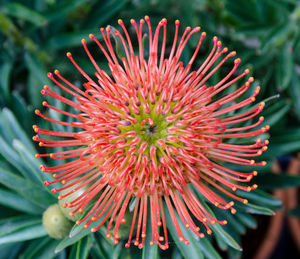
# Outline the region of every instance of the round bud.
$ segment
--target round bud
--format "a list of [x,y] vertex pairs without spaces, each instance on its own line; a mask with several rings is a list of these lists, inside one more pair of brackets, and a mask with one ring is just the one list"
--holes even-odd
[[69,233],[73,225],[73,223],[68,220],[64,215],[60,209],[58,204],[52,204],[43,214],[43,226],[50,237],[54,238],[55,239],[61,239],[67,236],[68,236]]

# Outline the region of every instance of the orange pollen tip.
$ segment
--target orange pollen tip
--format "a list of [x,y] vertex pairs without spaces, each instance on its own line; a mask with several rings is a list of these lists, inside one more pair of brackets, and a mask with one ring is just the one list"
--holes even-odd
[[35,154],[35,158],[39,158],[40,157],[39,154]]
[[144,233],[142,233],[141,237],[144,238],[146,237],[146,234]]
[[160,236],[159,239],[159,241],[164,241],[164,237]]
[[62,198],[60,194],[58,197],[58,200],[61,200]]
[[231,209],[231,213],[234,214],[236,213],[236,209]]
[[70,212],[69,214],[72,218],[74,216],[74,212]]
[[145,20],[144,19],[140,19],[140,23],[143,24],[145,23]]
[[106,238],[110,239],[111,238],[111,234],[107,234],[106,237]]
[[255,162],[256,161],[252,160],[250,162],[251,165],[255,164]]
[[252,189],[257,189],[258,187],[257,183],[256,185],[255,183],[252,187]]
[[76,223],[76,225],[80,225],[81,221],[80,223],[80,220],[77,220]]
[[175,22],[175,25],[179,25],[180,23],[179,19],[178,21],[177,19]]
[[255,176],[257,176],[258,172],[257,171],[253,171],[252,175],[253,174]]
[[167,22],[167,19],[165,18],[162,19],[163,22]]
[[83,210],[81,207],[78,211],[79,211],[80,214],[81,212],[82,214]]
[[118,240],[114,240],[114,244],[118,244],[120,242]]
[[185,227],[188,228],[191,226],[188,224],[186,224]]
[[226,46],[223,50],[224,53],[228,51],[228,48]]
[[159,221],[157,224],[159,227],[162,225],[162,222]]
[[252,78],[251,76],[248,80],[248,82],[252,83],[254,80],[253,76]]
[[212,220],[211,223],[213,225],[217,222],[214,220]]
[[83,39],[81,40],[82,44],[86,44],[86,39]]
[[218,46],[221,46],[222,44],[221,40],[220,42],[219,40],[217,43]]
[[49,104],[45,101],[43,101],[42,104],[43,106],[47,106]]
[[65,185],[66,183],[65,179],[64,181],[63,179],[61,182],[62,185]]
[[196,231],[199,232],[200,230],[200,228],[198,227],[196,227]]
[[200,235],[200,238],[204,238],[205,236],[202,232]]
[[68,206],[67,203],[65,203],[61,206],[64,208],[66,208]]
[[247,187],[247,192],[250,192],[251,191],[251,187]]
[[59,70],[55,69],[54,72],[55,74],[59,74]]
[[238,189],[236,187],[232,187],[232,191],[236,191]]
[[201,26],[200,28],[199,26],[195,28],[196,33],[197,32],[201,30]]
[[[135,241],[134,244],[136,246],[138,246],[139,242],[138,244],[138,241]],[[146,19],[146,18],[145,17],[145,19]]]
[[211,230],[207,230],[207,234],[210,235],[212,234],[212,231]]
[[203,218],[203,222],[207,222],[207,218]]
[[236,55],[236,51],[233,51],[229,54],[233,57]]
[[[49,154],[50,158],[53,158],[55,156],[53,155],[55,154],[51,153]],[[56,175],[55,173],[54,175]]]
[[189,245],[190,243],[187,239],[185,242],[186,245]]
[[[83,228],[84,227],[86,229],[90,226],[86,225],[88,224],[84,224]],[[91,231],[94,232],[96,231],[92,231],[96,228],[92,228]]]
[[191,27],[189,25],[187,28],[186,26],[186,31],[190,31],[191,29]]
[[251,71],[249,69],[245,69],[244,73],[247,74]]
[[243,203],[246,204],[248,203],[248,200],[244,199],[246,200],[243,200]]
[[206,36],[206,32],[202,32],[201,36],[204,37]]
[[218,37],[217,39],[217,36],[214,36],[213,39],[213,41],[217,41]]
[[228,223],[227,220],[223,220],[222,224],[223,223],[225,225]]
[[144,17],[146,21],[150,19],[148,15],[147,15]]
[[179,241],[181,242],[185,240],[184,239],[183,237],[179,237]]
[[118,235],[117,233],[114,237],[117,239],[121,238],[120,237],[119,233]]
[[108,32],[112,31],[111,30],[111,29],[108,25],[106,28],[107,33]]
[[123,224],[127,221],[123,218],[121,221],[122,224],[123,222]]
[[217,202],[216,201],[214,205],[217,206],[220,204]]
[[262,164],[264,166],[268,163],[265,161],[263,161]]
[[66,56],[68,57],[72,57],[72,54],[69,52],[67,52]]
[[89,34],[89,38],[91,39],[95,39],[95,36],[93,34]]
[[58,176],[55,174],[53,174],[53,178],[56,178]]
[[235,64],[239,64],[241,61],[241,59],[239,58],[235,59],[234,62]]
[[92,232],[96,232],[96,228],[92,228],[91,231]]
[[153,243],[155,242],[151,241],[149,242],[150,246],[153,246],[155,244]]
[[95,219],[97,218],[93,217],[92,216],[91,221],[95,221]]
[[122,19],[118,19],[118,24],[121,24],[119,25],[123,24],[123,23]]
[[133,19],[131,19],[130,22],[131,24],[135,24],[135,20]]
[[35,111],[35,114],[39,115],[40,113],[40,112],[37,108]]
[[70,203],[68,203],[68,207],[71,208],[72,206],[72,204]]
[[50,88],[46,85],[45,85],[42,87],[46,90],[48,90]]

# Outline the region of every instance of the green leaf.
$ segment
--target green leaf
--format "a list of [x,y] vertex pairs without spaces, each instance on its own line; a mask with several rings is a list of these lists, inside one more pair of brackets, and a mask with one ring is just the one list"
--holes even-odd
[[212,259],[221,259],[221,257],[215,249],[211,243],[207,238],[202,238],[198,240],[198,243],[197,243],[203,253],[205,257],[205,258]]
[[7,218],[5,219],[0,221],[0,237],[11,233],[23,228],[25,228],[29,226],[41,223],[41,219],[40,217],[24,216],[17,216],[19,217]]
[[3,5],[1,9],[0,9],[3,13],[16,18],[27,21],[37,26],[44,26],[47,24],[47,20],[44,16],[37,12],[21,4],[17,3],[8,3],[4,5]]
[[9,124],[11,132],[15,135],[13,136],[18,139],[27,147],[28,151],[35,155],[36,151],[33,145],[32,140],[32,139],[28,137],[27,133],[25,131],[19,123],[17,119],[11,110],[4,108],[2,112],[3,116],[4,117],[6,122]]
[[4,185],[13,190],[14,190],[22,195],[32,202],[38,205],[43,208],[46,208],[51,204],[55,203],[57,200],[52,196],[43,188],[33,183],[28,181],[23,178],[8,171],[2,168],[0,168],[0,182]]
[[93,41],[89,38],[89,34],[93,33],[98,40],[102,39],[102,36],[98,37],[98,35],[97,37],[98,31],[94,29],[95,30],[88,30],[84,31],[82,30],[78,32],[65,33],[56,35],[49,39],[48,39],[47,43],[45,47],[46,48],[50,51],[58,50],[59,49],[64,49],[68,48],[69,49],[73,47],[81,46],[82,45],[81,41],[82,39],[86,39],[87,43],[89,43]]
[[90,235],[89,235],[79,240],[78,244],[77,242],[76,259],[86,259],[88,257],[90,248],[91,248],[91,241],[92,239]]
[[[90,234],[90,235],[92,234],[90,230],[84,229],[75,236],[71,237],[67,237],[62,240],[56,247],[55,249],[55,253],[58,253],[67,247],[71,245],[72,245],[80,240],[84,237]],[[88,231],[85,231],[86,230]]]
[[256,214],[272,216],[276,214],[270,209],[260,206],[248,203],[247,205],[241,205],[237,204],[235,205],[237,210],[246,211],[247,213]]
[[[295,176],[284,174],[277,174],[269,173],[267,174],[259,175],[255,177],[254,181],[265,190],[270,190],[286,188],[295,187],[299,187],[300,185],[300,176]],[[251,195],[251,193],[256,193],[254,192],[250,192],[249,195]],[[260,200],[259,196],[258,198],[258,202]],[[279,205],[278,203],[277,201],[277,205]]]
[[67,17],[71,12],[75,10],[79,7],[84,4],[87,4],[86,0],[64,0],[66,1],[59,2],[54,5],[55,8],[53,8],[49,10],[44,14],[47,18],[50,21],[54,21],[58,19],[66,19],[66,15]]
[[235,215],[236,218],[242,223],[246,226],[250,228],[255,229],[257,227],[257,223],[255,219],[250,215],[246,213],[241,212],[243,211],[238,211]]
[[268,125],[272,127],[274,125],[278,122],[286,115],[290,108],[290,105],[285,102],[284,100],[280,100],[263,111],[262,115],[266,117],[265,118],[264,122],[261,124],[260,125],[260,126],[264,126]]
[[[41,85],[45,85],[51,86],[53,85],[51,81],[47,76],[47,72],[45,68],[41,62],[34,56],[33,56],[27,52],[25,54],[25,63],[30,72],[36,76],[36,80],[37,79],[40,81]],[[42,90],[42,87],[41,88]]]
[[[16,139],[13,142],[13,147],[16,149],[20,156],[23,162],[26,167],[29,174],[31,174],[31,179],[34,178],[36,178],[39,184],[40,183],[41,183],[43,187],[43,180],[41,171],[39,167],[40,165],[37,161],[33,154],[27,149],[23,143]],[[51,178],[52,177],[48,174],[42,174],[50,177],[46,180],[50,180]]]
[[38,182],[38,180],[35,175],[32,174],[28,169],[24,163],[20,158],[18,154],[7,144],[1,136],[0,137],[0,144],[2,148],[0,150],[0,154],[13,166],[18,169],[21,174],[29,181],[29,180],[33,182]]
[[293,74],[292,81],[288,90],[293,101],[293,105],[294,107],[293,111],[296,115],[299,121],[300,121],[300,79],[295,70],[293,70]]
[[279,51],[279,52],[276,69],[276,80],[278,88],[282,91],[286,89],[289,85],[292,77],[293,71],[293,56],[291,52],[291,44],[287,43],[283,46],[283,47],[281,51]]
[[[100,3],[98,9],[97,7],[93,9],[91,13],[89,15],[89,19],[87,19],[85,23],[85,27],[92,28],[103,26],[104,22],[105,22],[110,18],[114,16],[117,12],[123,8],[127,2],[126,0],[113,0],[111,1],[105,2],[104,4]],[[100,12],[103,15],[99,15]]]
[[41,214],[44,210],[40,207],[31,202],[23,197],[17,194],[4,190],[0,189],[0,204],[1,204],[7,207],[30,214],[37,215]]
[[13,66],[12,62],[10,62],[6,60],[0,68],[0,76],[1,74],[0,81],[0,85],[1,93],[3,94],[4,98],[6,101],[7,103],[10,99],[10,75],[12,71]]
[[31,242],[30,243],[28,247],[25,251],[20,258],[21,259],[43,259],[45,258],[50,259],[55,257],[56,255],[54,252],[55,247],[59,241],[60,240],[55,240],[47,236],[41,239],[38,239]]
[[200,258],[198,259],[204,258],[203,254],[198,244],[197,240],[197,236],[192,234],[189,230],[184,227],[176,212],[176,217],[179,224],[181,230],[185,239],[186,239],[191,243],[187,246],[184,242],[180,242],[179,239],[178,234],[175,227],[166,205],[165,204],[164,209],[167,227],[176,245],[179,249],[181,253],[186,259],[193,258]]
[[44,236],[48,235],[47,234],[45,230],[42,225],[43,224],[37,224],[17,231],[4,236],[1,236],[0,239],[0,244],[10,243],[14,242],[18,242],[22,241],[29,240],[37,238]]
[[225,231],[221,225],[217,224],[213,225],[211,225],[211,227],[216,235],[219,235],[222,239],[224,241],[230,246],[235,249],[241,251],[242,251],[242,249],[240,245],[233,239],[231,235],[230,235]]

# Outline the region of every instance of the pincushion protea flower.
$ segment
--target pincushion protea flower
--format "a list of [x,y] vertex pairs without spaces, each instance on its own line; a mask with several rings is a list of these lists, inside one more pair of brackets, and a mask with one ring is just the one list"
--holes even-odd
[[[125,35],[111,27],[101,28],[104,44],[100,43],[94,35],[88,35],[99,47],[107,59],[111,74],[110,76],[98,66],[87,46],[85,38],[82,42],[85,51],[96,70],[96,81],[85,73],[68,51],[67,56],[79,72],[85,77],[84,90],[78,88],[62,76],[58,70],[47,75],[58,87],[74,96],[75,102],[56,93],[47,86],[40,92],[44,95],[48,95],[74,108],[79,114],[75,114],[53,107],[44,100],[43,105],[61,114],[75,118],[76,122],[57,121],[44,115],[37,109],[36,114],[51,122],[82,129],[75,133],[51,131],[32,126],[37,134],[33,139],[46,147],[69,147],[66,151],[35,155],[59,159],[73,159],[69,162],[58,166],[49,167],[41,166],[42,173],[52,173],[55,179],[52,183],[45,181],[45,185],[60,182],[64,187],[51,190],[55,193],[64,190],[71,190],[58,198],[63,199],[89,183],[89,188],[72,201],[64,205],[75,209],[70,213],[83,212],[86,206],[96,195],[100,194],[97,201],[77,224],[85,223],[83,227],[88,228],[92,222],[99,222],[98,226],[90,231],[96,231],[107,222],[107,238],[111,237],[110,230],[114,221],[114,241],[118,244],[118,230],[121,223],[125,223],[124,215],[130,203],[135,199],[135,204],[131,225],[131,229],[126,247],[130,246],[131,242],[142,248],[145,241],[147,223],[152,225],[152,245],[156,242],[163,249],[169,248],[164,207],[165,203],[179,237],[179,240],[189,244],[183,235],[176,217],[176,211],[186,228],[190,228],[200,238],[204,237],[204,232],[211,234],[210,224],[226,225],[227,221],[214,218],[196,196],[191,185],[216,207],[235,213],[234,202],[238,201],[246,204],[248,201],[233,194],[238,189],[250,191],[258,186],[245,186],[257,172],[245,173],[231,170],[221,165],[222,161],[248,166],[264,165],[266,162],[256,162],[252,159],[267,149],[267,141],[258,140],[254,143],[247,145],[230,144],[222,143],[225,139],[255,137],[268,130],[268,126],[256,129],[263,120],[261,116],[255,124],[244,126],[235,125],[249,120],[260,113],[264,106],[264,102],[244,112],[232,116],[232,112],[254,102],[260,88],[258,86],[253,95],[240,102],[232,102],[247,91],[254,78],[244,79],[249,72],[248,68],[241,75],[234,76],[241,60],[235,58],[232,68],[226,76],[215,85],[208,85],[208,79],[229,59],[235,56],[235,52],[228,52],[217,38],[213,37],[213,46],[207,57],[199,68],[191,70],[206,34],[200,34],[197,46],[189,62],[184,66],[180,59],[183,50],[192,35],[200,32],[200,27],[185,29],[183,35],[179,38],[179,20],[175,21],[175,34],[171,48],[166,56],[166,40],[167,20],[163,18],[153,31],[147,15],[138,25],[134,20],[130,20],[137,35],[138,49],[134,52],[133,44],[122,20],[118,21]],[[125,57],[118,58],[110,38],[113,32],[124,48]],[[147,59],[143,47],[143,27],[146,22],[150,39]],[[239,81],[244,83],[241,87],[222,96],[222,91]],[[60,140],[41,137],[45,135],[67,138]],[[227,201],[214,191],[214,188],[225,195]],[[152,218],[146,218],[148,209]],[[162,42],[158,37],[162,32]]]

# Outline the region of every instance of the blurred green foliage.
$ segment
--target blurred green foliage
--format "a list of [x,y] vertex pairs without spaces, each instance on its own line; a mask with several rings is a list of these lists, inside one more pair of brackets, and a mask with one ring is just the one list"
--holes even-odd
[[[84,81],[65,56],[66,51],[72,51],[77,58],[78,63],[89,73],[94,72],[81,47],[81,39],[92,33],[100,37],[99,28],[109,25],[117,27],[117,19],[121,18],[128,25],[131,18],[138,20],[149,14],[153,25],[164,17],[168,20],[168,39],[172,41],[174,20],[181,19],[181,28],[200,26],[208,35],[197,62],[198,66],[209,49],[212,37],[217,35],[230,50],[235,50],[242,61],[241,69],[250,68],[255,80],[251,92],[259,84],[262,89],[257,101],[266,101],[266,107],[264,111],[265,121],[271,126],[269,150],[262,157],[270,165],[257,170],[262,174],[253,180],[258,183],[261,189],[270,190],[300,185],[300,177],[291,177],[283,174],[275,177],[270,171],[270,166],[276,157],[293,154],[300,151],[300,4],[297,0],[150,0],[41,0],[17,1],[1,0],[0,5],[0,105],[2,110],[0,114],[0,230],[1,257],[6,258],[148,258],[170,257],[175,258],[221,258],[216,249],[226,250],[230,258],[239,258],[241,254],[240,248],[241,234],[245,234],[245,227],[256,228],[256,222],[249,213],[271,215],[273,210],[281,207],[280,201],[261,191],[246,193],[242,191],[238,194],[248,199],[250,203],[247,207],[240,205],[236,217],[215,209],[211,212],[224,217],[230,222],[224,229],[214,225],[215,238],[195,239],[192,233],[184,229],[191,243],[188,247],[177,241],[176,234],[171,223],[169,231],[175,242],[166,253],[159,252],[156,246],[151,247],[146,245],[142,252],[135,248],[125,249],[122,242],[116,246],[104,238],[105,232],[89,235],[86,229],[75,235],[79,231],[75,226],[71,233],[72,238],[66,238],[61,241],[53,240],[47,236],[41,225],[41,215],[46,208],[57,201],[50,191],[43,187],[39,166],[42,161],[35,160],[33,156],[37,151],[31,142],[32,124],[37,124],[37,118],[32,114],[35,108],[42,109],[42,97],[40,90],[44,84],[52,84],[46,76],[47,72],[57,68],[73,82],[79,85]],[[197,42],[193,38],[183,52],[183,63],[190,56]],[[97,55],[97,62],[100,67],[108,67],[103,55]],[[211,80],[218,81],[223,73],[217,72]],[[294,215],[300,216],[299,207],[290,212]],[[171,221],[167,214],[167,222]]]

